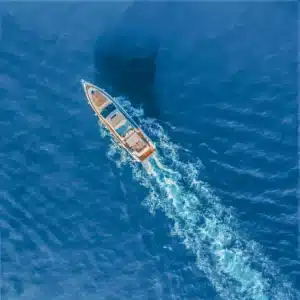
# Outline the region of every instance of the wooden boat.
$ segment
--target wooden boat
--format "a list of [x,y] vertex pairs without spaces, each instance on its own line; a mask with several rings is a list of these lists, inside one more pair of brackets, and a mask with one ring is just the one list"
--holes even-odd
[[107,93],[102,89],[88,82],[81,80],[88,102],[102,123],[116,141],[131,154],[134,159],[139,162],[146,162],[148,158],[156,152],[155,147],[151,141],[142,130],[131,118],[119,104]]

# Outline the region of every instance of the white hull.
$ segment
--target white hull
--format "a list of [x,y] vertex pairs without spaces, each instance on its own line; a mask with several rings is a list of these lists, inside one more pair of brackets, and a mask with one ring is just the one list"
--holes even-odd
[[88,82],[81,80],[88,102],[101,122],[109,131],[114,139],[125,149],[129,152],[136,161],[143,162],[155,153],[155,147],[151,141],[141,129],[130,117],[120,105],[107,93],[102,89]]

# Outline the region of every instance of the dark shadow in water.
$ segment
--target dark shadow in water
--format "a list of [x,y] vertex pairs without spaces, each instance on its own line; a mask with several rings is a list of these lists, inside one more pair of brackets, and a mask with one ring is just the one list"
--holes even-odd
[[106,32],[99,37],[96,43],[94,54],[95,76],[95,83],[102,87],[115,96],[121,95],[127,97],[134,106],[142,106],[146,116],[157,118],[160,116],[159,106],[156,100],[155,91],[156,62],[159,46],[156,38],[153,38],[153,34],[145,29],[145,23],[140,15],[139,6],[134,4],[131,8],[127,10],[115,28]]

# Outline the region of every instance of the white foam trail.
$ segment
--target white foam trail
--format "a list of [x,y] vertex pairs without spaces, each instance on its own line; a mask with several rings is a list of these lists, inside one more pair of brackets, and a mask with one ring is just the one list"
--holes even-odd
[[[197,259],[197,266],[202,270],[221,296],[225,299],[256,299],[263,300],[270,299],[283,300],[300,298],[298,294],[282,277],[272,262],[266,258],[258,244],[249,240],[238,225],[237,219],[231,211],[223,206],[218,198],[214,196],[207,185],[199,179],[199,169],[201,169],[201,162],[193,163],[183,163],[180,159],[178,152],[179,147],[171,142],[160,126],[149,119],[143,122],[151,135],[157,141],[161,155],[151,158],[149,162],[150,166],[146,170],[149,176],[145,176],[145,170],[137,164],[118,145],[112,145],[108,153],[109,158],[117,162],[119,167],[124,164],[128,164],[132,167],[134,178],[150,191],[145,203],[152,213],[157,209],[162,209],[173,222],[173,233],[180,237],[187,249],[193,252]],[[134,117],[142,117],[143,111],[133,109],[128,101],[120,99],[128,112]],[[115,159],[118,152],[121,159]],[[118,147],[120,151],[116,151]]]

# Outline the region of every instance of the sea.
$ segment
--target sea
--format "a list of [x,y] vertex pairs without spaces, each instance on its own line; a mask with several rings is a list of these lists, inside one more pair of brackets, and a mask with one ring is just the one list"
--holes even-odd
[[[1,300],[160,300],[240,300],[300,300],[299,204],[297,190],[299,176],[297,115],[298,65],[298,5],[295,1],[15,1],[0,1],[0,254]],[[136,162],[113,141],[87,103],[80,79],[94,83],[111,94],[140,126],[158,148],[146,167]]]

